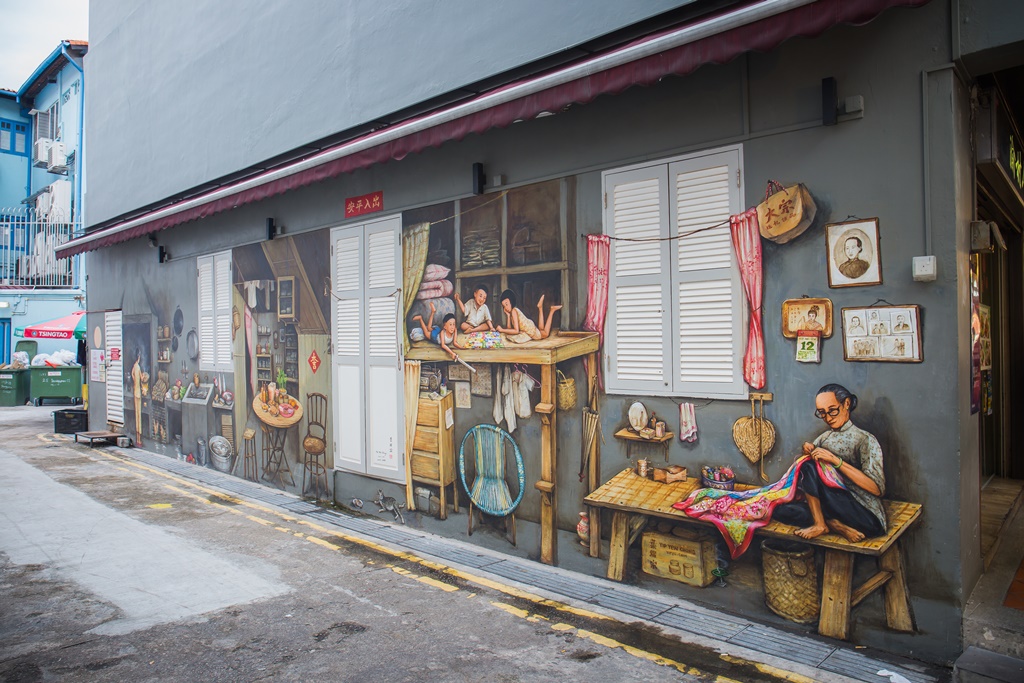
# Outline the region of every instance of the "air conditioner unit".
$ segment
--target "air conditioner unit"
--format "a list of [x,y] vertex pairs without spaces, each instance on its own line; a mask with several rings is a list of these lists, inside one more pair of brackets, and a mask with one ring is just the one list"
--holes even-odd
[[43,192],[36,197],[36,216],[41,218],[49,215],[52,203],[52,199],[49,192]]
[[63,143],[59,141],[53,141],[50,146],[48,152],[48,156],[47,171],[53,173],[61,173],[67,171],[67,157]]
[[50,190],[50,208],[46,217],[48,222],[52,224],[67,224],[72,223],[72,185],[70,180],[66,179],[61,179],[54,182],[49,186]]
[[47,167],[49,160],[49,152],[52,140],[48,138],[40,138],[35,141],[33,151],[33,166],[42,168]]

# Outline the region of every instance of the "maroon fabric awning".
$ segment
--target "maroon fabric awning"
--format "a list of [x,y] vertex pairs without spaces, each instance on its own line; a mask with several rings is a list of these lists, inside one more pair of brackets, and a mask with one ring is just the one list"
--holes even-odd
[[[918,7],[930,0],[818,0],[781,13],[596,72],[520,98],[488,107],[394,139],[396,131],[445,112],[445,108],[338,145],[307,159],[210,192],[97,231],[67,243],[57,249],[59,259],[119,243],[274,196],[350,172],[392,160],[477,133],[537,117],[540,113],[560,111],[569,105],[589,103],[600,95],[619,93],[634,85],[652,85],[667,76],[688,74],[705,64],[723,64],[748,51],[768,52],[792,37],[813,37],[838,24],[863,24],[873,19],[886,9],[895,6]],[[544,78],[541,73],[447,108],[453,112]],[[607,53],[624,52],[686,29],[682,27],[650,35]],[[721,19],[768,3],[751,2],[738,9],[732,7],[716,17]],[[562,69],[577,68],[590,62],[597,64],[605,55],[599,55]],[[375,137],[389,139],[373,145]],[[315,163],[318,157],[327,157],[322,163]],[[699,23],[711,21],[703,17]]]

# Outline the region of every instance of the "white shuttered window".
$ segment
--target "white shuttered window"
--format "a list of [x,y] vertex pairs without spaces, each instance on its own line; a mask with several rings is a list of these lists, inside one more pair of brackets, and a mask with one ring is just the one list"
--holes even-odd
[[[742,379],[742,358],[745,348],[743,294],[730,237],[729,216],[742,210],[741,150],[737,146],[603,173],[605,203],[604,230],[612,238],[609,275],[609,307],[606,326],[607,385],[609,393],[721,398],[746,398],[746,386]],[[725,225],[709,230],[701,230],[726,221]]]
[[231,257],[230,250],[216,254],[197,258],[199,313],[199,361],[201,370],[233,372],[232,358],[231,322]]

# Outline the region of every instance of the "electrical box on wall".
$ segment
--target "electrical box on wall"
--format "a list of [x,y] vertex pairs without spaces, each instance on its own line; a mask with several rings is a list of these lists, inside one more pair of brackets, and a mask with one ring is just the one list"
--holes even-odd
[[919,256],[913,258],[912,268],[913,278],[915,281],[922,282],[934,281],[936,278],[936,259],[934,255],[928,256]]

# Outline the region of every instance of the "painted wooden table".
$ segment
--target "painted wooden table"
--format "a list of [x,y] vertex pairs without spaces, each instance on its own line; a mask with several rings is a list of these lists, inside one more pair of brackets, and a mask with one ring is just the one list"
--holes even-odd
[[[587,396],[592,398],[590,408],[597,411],[595,386],[597,377],[599,338],[598,333],[558,331],[546,339],[519,344],[510,344],[500,349],[457,349],[459,357],[471,365],[478,363],[504,364],[521,363],[541,366],[541,399],[534,409],[541,419],[541,478],[534,486],[541,492],[541,539],[540,560],[551,565],[557,564],[556,492],[557,488],[557,425],[555,365],[560,362],[583,356],[588,358],[588,387]],[[438,345],[427,342],[419,342],[412,345],[406,355],[408,359],[429,362],[452,362],[451,357]],[[599,439],[595,439],[589,458],[588,490],[594,490],[599,485]],[[591,521],[591,552],[596,553],[600,543],[600,519]]]
[[263,475],[269,481],[275,480],[280,488],[284,489],[283,474],[287,474],[293,487],[294,481],[285,453],[285,446],[288,430],[301,421],[303,414],[302,404],[300,402],[293,415],[287,418],[273,415],[261,407],[263,403],[258,396],[253,400],[252,407],[256,415],[265,426],[264,435],[270,439],[270,451]]
[[[921,515],[921,504],[884,500],[883,505],[887,515],[888,533],[884,536],[853,543],[831,532],[808,541],[795,536],[796,527],[774,521],[754,532],[758,535],[821,546],[826,551],[822,585],[821,608],[818,630],[820,634],[841,639],[848,638],[851,610],[878,588],[885,588],[884,604],[888,627],[901,631],[914,631],[914,625],[910,606],[904,562],[899,547],[899,538]],[[701,486],[698,478],[667,484],[640,477],[627,468],[587,496],[584,501],[587,505],[612,510],[612,524],[607,577],[617,581],[623,579],[628,550],[651,517],[679,522],[714,526],[709,522],[689,517],[671,506],[683,500]],[[852,584],[854,559],[857,554],[878,558],[879,571],[855,589]],[[737,490],[755,488],[737,484]]]

